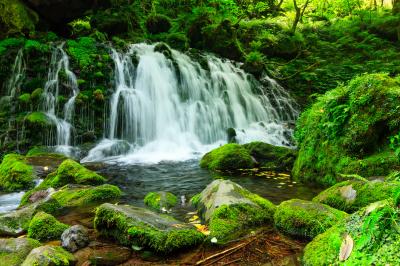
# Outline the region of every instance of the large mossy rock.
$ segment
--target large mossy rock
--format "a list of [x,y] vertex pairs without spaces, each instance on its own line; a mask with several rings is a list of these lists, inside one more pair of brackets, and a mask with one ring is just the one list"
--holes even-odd
[[337,209],[350,213],[352,213],[374,202],[394,197],[396,193],[400,188],[400,182],[386,182],[379,180],[367,181],[369,180],[351,180],[347,181],[341,182],[323,191],[313,199],[313,201],[325,204]]
[[27,231],[30,222],[32,218],[35,213],[36,207],[32,205],[26,207],[9,212],[8,213],[0,214],[0,236],[17,236],[21,235]]
[[35,29],[35,25],[38,21],[38,18],[35,12],[34,12],[26,6],[19,0],[0,0],[0,39],[4,38],[10,35],[14,35],[24,33],[28,33]]
[[30,188],[34,185],[34,181],[35,175],[32,166],[28,165],[25,157],[17,154],[9,154],[4,157],[2,162],[0,165],[0,190],[9,192],[22,190]]
[[396,111],[400,103],[400,77],[392,78],[384,74],[370,74],[355,78],[346,86],[341,86],[318,98],[311,108],[304,112],[298,121],[295,136],[298,143],[299,153],[292,172],[295,179],[305,182],[314,182],[324,185],[333,185],[340,180],[340,174],[357,174],[363,176],[384,176],[400,166],[399,160],[389,147],[388,137],[397,134],[400,121],[400,112]]
[[219,171],[235,171],[241,169],[246,169],[254,167],[255,163],[250,154],[245,148],[238,144],[231,143],[233,144],[227,144],[211,151],[203,156],[201,160],[200,165],[202,168],[206,168],[210,170]]
[[59,240],[62,234],[65,230],[69,228],[69,226],[60,222],[53,216],[49,214],[43,212],[39,212],[31,219],[28,230],[28,237],[42,241]]
[[[119,199],[121,195],[121,192],[118,187],[106,184],[97,187],[78,185],[67,185],[56,191],[48,190],[44,190],[43,193],[47,193],[44,198],[32,204],[36,205],[36,210],[40,210],[48,213],[54,215],[62,214],[71,210],[78,208],[89,208],[105,202],[113,202]],[[23,206],[30,203],[28,198],[27,200],[20,203]],[[36,192],[41,194],[41,191]]]
[[36,240],[28,238],[9,238],[7,239],[0,239],[0,264],[10,266],[20,266],[31,251],[33,249],[40,246],[40,242]]
[[98,232],[104,236],[113,238],[124,245],[143,247],[148,248],[158,253],[169,253],[194,246],[202,242],[204,235],[196,230],[193,226],[178,221],[171,217],[165,215],[161,215],[147,209],[131,206],[114,205],[106,203],[97,208],[94,224]]
[[[391,202],[387,201],[382,201],[373,203],[359,211],[353,214],[346,219],[331,228],[324,233],[319,235],[311,242],[305,248],[303,260],[303,264],[307,266],[324,265],[398,265],[400,258],[399,248],[400,242],[399,226],[400,220],[398,207]],[[340,259],[340,253],[345,254],[344,249],[350,246],[345,244],[347,239],[351,239],[352,241],[347,240],[347,243],[353,242],[354,246],[351,250],[349,257],[343,261],[344,258]]]
[[294,236],[299,237],[312,238],[321,233],[324,232],[338,222],[347,217],[347,213],[335,209],[323,204],[297,199],[291,199],[293,200],[284,201],[278,206],[274,216],[274,221],[276,228],[285,233]]
[[163,209],[163,208],[168,209],[172,208],[173,207],[177,204],[178,200],[177,196],[169,192],[161,191],[159,192],[151,192],[146,195],[144,199],[144,203],[148,206],[154,209],[159,211]]
[[248,144],[244,144],[243,146],[257,162],[261,166],[268,169],[272,170],[281,171],[290,171],[293,167],[297,154],[297,151],[286,147],[275,146],[267,143],[261,142],[253,142]]
[[22,264],[22,266],[30,266],[34,265],[47,266],[68,266],[76,264],[76,260],[74,256],[70,253],[65,250],[61,247],[53,246],[42,246],[32,250]]
[[191,202],[197,209],[202,219],[209,224],[210,233],[212,237],[216,237],[219,243],[223,243],[236,238],[244,234],[251,228],[258,225],[272,223],[273,217],[275,210],[275,205],[266,199],[250,192],[234,182],[227,180],[215,180],[204,189],[203,191],[192,198]]

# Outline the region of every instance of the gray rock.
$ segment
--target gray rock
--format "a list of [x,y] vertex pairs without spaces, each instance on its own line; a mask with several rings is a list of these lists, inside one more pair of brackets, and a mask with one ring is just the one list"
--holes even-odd
[[76,260],[74,256],[70,253],[65,250],[61,247],[51,246],[42,246],[31,250],[31,251],[25,260],[22,264],[22,266],[30,266],[34,265],[47,266],[67,266],[76,264]]
[[31,251],[33,249],[40,246],[40,242],[29,238],[11,238],[9,239],[0,239],[0,265],[15,266],[19,266],[25,259]]
[[35,211],[35,206],[31,205],[21,209],[15,210],[11,212],[0,215],[0,236],[18,236],[23,234],[26,230],[33,215]]
[[88,232],[84,226],[80,225],[75,225],[65,230],[61,236],[62,246],[66,249],[71,252],[75,252],[80,249],[86,247],[89,243],[89,236]]

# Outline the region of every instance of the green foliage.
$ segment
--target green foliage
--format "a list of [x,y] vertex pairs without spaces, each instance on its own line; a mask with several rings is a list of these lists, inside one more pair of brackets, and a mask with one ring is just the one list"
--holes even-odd
[[25,39],[21,38],[5,38],[7,39],[0,40],[0,55],[4,54],[7,50],[7,49],[12,48],[18,47],[22,46],[25,42]]
[[86,34],[90,33],[90,32],[92,28],[90,23],[90,19],[91,18],[87,17],[83,19],[77,19],[67,24],[71,27],[72,34],[76,36],[86,35]]
[[386,175],[400,163],[395,155],[389,151],[387,137],[397,130],[400,123],[400,117],[398,112],[400,89],[400,80],[384,74],[363,75],[353,80],[346,86],[340,86],[336,89],[319,98],[315,104],[303,113],[298,121],[295,135],[299,148],[299,154],[292,172],[295,178],[309,182],[315,182],[326,185],[333,184],[340,180],[339,174],[358,174],[363,176]]
[[231,143],[233,144],[227,144],[212,151],[208,153],[201,159],[200,164],[201,168],[208,168],[209,170],[230,171],[234,171],[243,168],[251,168],[255,165],[248,151],[244,148],[238,144]]
[[0,189],[8,192],[17,191],[29,188],[34,185],[34,174],[33,167],[27,164],[25,157],[17,154],[9,154],[4,157],[0,166]]
[[35,25],[38,21],[38,17],[36,13],[29,9],[19,0],[1,0],[0,5],[0,20],[1,28],[0,39],[12,35],[16,35],[25,33],[31,31],[35,29]]
[[344,212],[337,210],[326,205],[297,199],[293,199],[291,200],[282,202],[278,207],[274,215],[274,222],[276,227],[283,232],[290,235],[300,237],[313,238],[319,234],[324,232],[338,222],[346,218],[347,214]]
[[167,32],[169,31],[171,27],[171,23],[169,18],[167,16],[163,15],[156,14],[152,14],[147,18],[146,23],[146,28],[149,33],[153,34],[157,34]]
[[393,251],[397,249],[400,242],[399,231],[399,223],[400,221],[398,208],[390,201],[383,201],[374,203],[352,215],[318,236],[310,243],[305,248],[303,260],[304,265],[339,265],[339,253],[342,242],[347,233],[354,241],[354,246],[349,258],[345,261],[345,265],[376,265],[395,264],[400,260],[399,253]]
[[44,53],[49,51],[49,46],[38,41],[34,40],[27,40],[25,43],[25,47],[24,45],[25,50],[30,51],[38,51]]
[[80,67],[85,68],[89,67],[93,63],[93,59],[92,55],[96,54],[96,43],[94,39],[89,37],[83,37],[78,40],[79,41],[72,40],[68,40],[67,43],[68,46],[67,50],[70,55],[78,62],[79,62]]
[[29,226],[28,233],[28,237],[42,241],[56,240],[60,240],[61,235],[69,226],[58,221],[56,218],[49,214],[42,212],[38,212],[32,219]]
[[144,203],[148,206],[156,210],[160,210],[163,208],[169,209],[173,207],[177,204],[178,198],[173,194],[169,192],[151,192],[146,195],[144,199]]
[[[345,181],[337,184],[325,190],[315,197],[312,201],[326,204],[337,209],[350,213],[352,213],[374,202],[394,197],[396,193],[400,188],[400,182],[384,182],[376,180],[375,181],[359,180],[353,180],[351,181]],[[350,197],[348,193],[354,190],[355,196],[354,198]]]

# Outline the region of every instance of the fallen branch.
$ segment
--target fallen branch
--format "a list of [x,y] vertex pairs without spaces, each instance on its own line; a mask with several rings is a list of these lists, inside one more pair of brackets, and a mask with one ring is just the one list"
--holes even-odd
[[243,243],[240,244],[231,248],[227,249],[223,251],[210,256],[204,259],[197,262],[196,261],[196,265],[199,265],[204,263],[210,260],[226,254],[227,253],[232,254],[229,252],[233,252],[236,251],[252,242],[250,240],[249,242]]

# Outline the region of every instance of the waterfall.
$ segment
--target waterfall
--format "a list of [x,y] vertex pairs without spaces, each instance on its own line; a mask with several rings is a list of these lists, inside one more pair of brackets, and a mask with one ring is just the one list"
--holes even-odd
[[290,146],[287,136],[292,134],[288,124],[293,123],[298,115],[295,103],[279,84],[267,77],[260,81],[256,80],[231,61],[218,58],[212,55],[200,55],[198,61],[194,61],[189,56],[174,50],[167,50],[163,53],[158,51],[157,45],[136,44],[131,46],[128,52],[122,54],[112,49],[112,55],[115,65],[115,89],[110,101],[110,109],[105,139],[95,147],[83,161],[87,162],[108,159],[112,159],[122,162],[145,162],[154,163],[164,160],[186,160],[200,155],[214,147],[226,142],[226,129],[235,128],[238,142],[242,143],[259,140],[276,145]]
[[[48,78],[45,84],[42,99],[42,108],[45,112],[47,116],[56,126],[56,132],[55,143],[52,136],[48,137],[47,144],[56,146],[56,151],[69,155],[70,155],[73,149],[71,138],[73,128],[72,124],[73,120],[75,101],[79,93],[78,83],[75,74],[69,69],[69,58],[63,48],[64,44],[62,44],[53,48],[50,66],[48,74]],[[68,91],[64,92],[70,95],[63,108],[62,117],[57,117],[57,113],[60,103],[59,104],[60,89],[64,88]],[[60,88],[61,75],[64,82]]]
[[19,92],[21,86],[25,76],[26,68],[25,61],[24,63],[23,56],[23,49],[20,49],[18,52],[12,68],[12,73],[10,78],[7,83],[7,92],[11,99],[15,98]]

